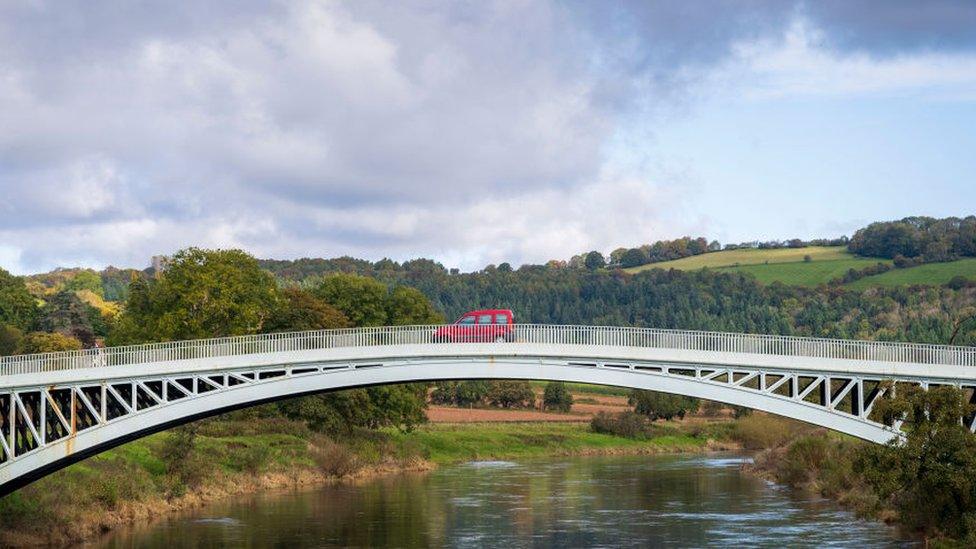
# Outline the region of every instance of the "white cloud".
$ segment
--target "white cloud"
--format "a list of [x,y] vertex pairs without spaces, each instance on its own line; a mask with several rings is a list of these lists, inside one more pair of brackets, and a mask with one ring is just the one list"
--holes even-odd
[[749,99],[758,101],[788,97],[821,96],[864,96],[882,94],[925,94],[930,97],[963,98],[976,99],[976,54],[969,52],[917,51],[882,57],[863,51],[848,51],[829,48],[822,31],[803,18],[796,18],[781,36],[737,43],[733,48],[732,56],[716,70],[709,85],[724,91],[738,90]]

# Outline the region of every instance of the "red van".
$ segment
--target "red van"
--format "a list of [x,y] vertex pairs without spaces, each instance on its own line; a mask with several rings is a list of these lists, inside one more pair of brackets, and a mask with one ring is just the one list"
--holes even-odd
[[440,342],[502,342],[514,340],[514,319],[512,311],[507,309],[487,309],[467,312],[463,315],[453,324],[438,328],[434,334],[434,340]]

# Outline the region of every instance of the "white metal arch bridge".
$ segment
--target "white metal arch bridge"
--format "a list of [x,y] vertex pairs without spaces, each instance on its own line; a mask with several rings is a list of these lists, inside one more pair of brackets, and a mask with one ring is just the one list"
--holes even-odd
[[[976,348],[638,328],[548,325],[515,325],[513,341],[481,342],[440,342],[435,336],[438,325],[332,330],[186,341],[0,358],[0,496],[80,459],[141,436],[215,413],[299,395],[380,384],[457,379],[537,379],[608,385],[669,392],[753,408],[815,424],[881,444],[901,434],[897,427],[871,421],[870,412],[890,381],[922,385],[956,385],[976,395]],[[976,418],[963,418],[971,429],[976,429]]]

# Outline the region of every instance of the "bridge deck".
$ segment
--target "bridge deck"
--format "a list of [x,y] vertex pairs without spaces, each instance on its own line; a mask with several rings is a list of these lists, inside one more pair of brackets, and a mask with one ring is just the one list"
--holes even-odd
[[[925,376],[969,377],[968,370],[959,368],[976,366],[976,348],[924,344],[880,342],[730,333],[591,326],[575,326],[522,324],[514,326],[514,341],[520,345],[494,345],[495,351],[500,353],[517,352],[522,345],[546,346],[552,354],[556,347],[571,350],[570,355],[579,356],[595,352],[601,356],[624,348],[626,356],[646,355],[652,359],[661,358],[655,350],[666,350],[669,356],[694,362],[745,360],[754,365],[783,365],[786,359],[798,359],[812,367],[838,368],[887,374],[912,373]],[[64,370],[81,370],[180,363],[189,368],[212,359],[308,351],[335,351],[335,356],[357,355],[356,349],[375,347],[410,347],[426,353],[457,352],[457,345],[446,345],[439,352],[440,342],[435,341],[436,326],[404,326],[313,331],[184,341],[6,357],[0,357],[0,387],[15,386],[33,374],[43,373],[47,376]],[[54,376],[68,380],[75,375]]]

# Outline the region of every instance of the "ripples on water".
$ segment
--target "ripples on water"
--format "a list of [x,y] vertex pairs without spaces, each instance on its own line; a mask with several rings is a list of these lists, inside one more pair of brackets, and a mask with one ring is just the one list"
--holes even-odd
[[602,546],[607,547],[898,547],[911,545],[885,525],[857,520],[827,500],[799,495],[741,473],[740,469],[749,457],[731,456],[658,456],[563,458],[524,462],[476,461],[423,474],[403,474],[358,485],[331,486],[312,491],[263,495],[207,508],[190,515],[175,517],[156,524],[117,532],[103,542],[104,547],[246,546],[313,547],[341,546],[562,547]]

